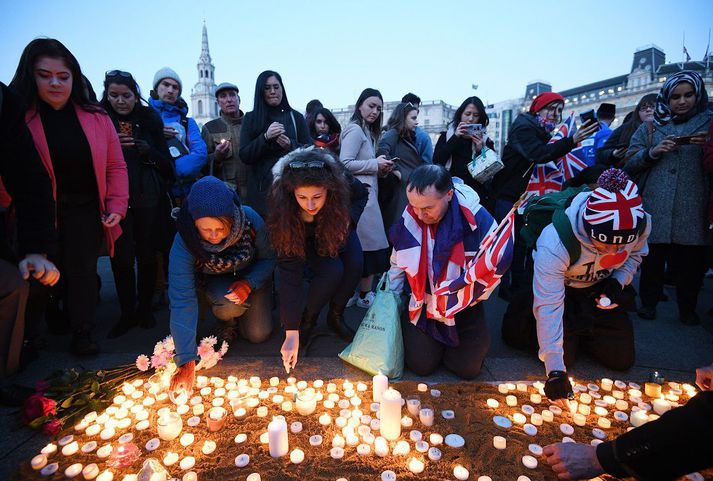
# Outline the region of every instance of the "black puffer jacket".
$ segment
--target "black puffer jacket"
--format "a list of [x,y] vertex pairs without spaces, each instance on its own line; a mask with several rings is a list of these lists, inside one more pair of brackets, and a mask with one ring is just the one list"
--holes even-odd
[[516,201],[524,192],[528,183],[534,164],[544,164],[562,157],[573,149],[574,145],[572,137],[567,137],[552,143],[548,143],[551,136],[538,122],[536,116],[530,113],[523,113],[518,116],[511,126],[507,143],[502,151],[502,160],[505,166],[495,177],[492,184],[493,191],[498,200]]

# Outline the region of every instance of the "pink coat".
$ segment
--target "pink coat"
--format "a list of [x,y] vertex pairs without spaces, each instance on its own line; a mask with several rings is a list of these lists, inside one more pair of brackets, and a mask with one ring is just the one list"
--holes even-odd
[[[128,175],[117,133],[108,115],[98,112],[87,112],[75,104],[76,113],[90,147],[99,195],[100,209],[101,213],[115,213],[125,217],[127,212],[129,196],[129,186]],[[25,119],[33,137],[35,146],[50,177],[53,189],[53,194],[56,201],[56,181],[48,146],[40,116],[35,109],[29,109],[26,114]],[[114,243],[122,231],[119,225],[109,228],[103,226],[105,235],[107,249],[111,257],[114,253]]]

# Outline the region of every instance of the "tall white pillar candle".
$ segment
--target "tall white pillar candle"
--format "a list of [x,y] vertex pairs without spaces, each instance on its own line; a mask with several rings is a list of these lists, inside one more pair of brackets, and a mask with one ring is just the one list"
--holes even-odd
[[380,404],[380,432],[382,436],[388,440],[395,440],[401,435],[401,393],[391,388],[389,388],[383,392]]
[[373,402],[380,402],[383,392],[388,389],[388,377],[380,373],[373,377]]
[[287,428],[287,424],[284,418],[275,418],[268,424],[269,450],[271,457],[278,458],[287,454],[289,450]]

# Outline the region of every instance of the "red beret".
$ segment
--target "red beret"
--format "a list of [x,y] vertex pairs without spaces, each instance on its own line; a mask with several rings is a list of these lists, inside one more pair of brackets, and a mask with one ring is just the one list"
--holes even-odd
[[547,92],[539,95],[534,99],[530,107],[529,112],[531,113],[535,113],[541,110],[550,103],[558,101],[564,103],[564,98],[559,94],[555,92]]

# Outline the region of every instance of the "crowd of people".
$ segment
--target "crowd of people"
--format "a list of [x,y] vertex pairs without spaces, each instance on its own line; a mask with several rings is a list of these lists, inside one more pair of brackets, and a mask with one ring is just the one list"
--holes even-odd
[[514,120],[501,156],[504,168],[487,180],[469,173],[474,159],[495,145],[487,135],[488,113],[479,97],[465,98],[435,144],[418,123],[420,98],[409,92],[385,122],[381,92],[367,87],[356,100],[351,120],[343,127],[319,100],[309,102],[304,116],[289,104],[283,79],[277,71],[262,71],[255,83],[253,111],[242,113],[238,85],[221,82],[215,93],[221,115],[200,128],[189,115],[179,75],[167,66],[156,71],[147,100],[130,71],[108,70],[98,99],[74,55],[57,39],[35,39],[26,46],[10,86],[2,85],[2,288],[2,372],[9,375],[37,354],[43,320],[54,333],[72,333],[71,352],[80,355],[97,354],[100,345],[93,336],[98,292],[97,256],[109,254],[121,311],[108,337],[120,337],[136,327],[154,327],[152,300],[162,278],[167,279],[171,330],[177,345],[178,382],[191,383],[200,304],[207,304],[220,323],[220,336],[228,341],[239,335],[253,343],[263,343],[272,333],[271,313],[276,301],[285,338],[281,351],[285,368],[294,368],[301,347],[309,343],[321,312],[327,304],[327,325],[341,338],[351,340],[355,329],[344,322],[345,307],[373,305],[375,277],[388,272],[393,290],[410,297],[402,319],[406,365],[414,372],[426,376],[441,364],[467,380],[478,375],[490,343],[483,303],[476,299],[453,315],[444,314],[455,298],[434,294],[437,287],[465,270],[487,234],[508,216],[526,190],[531,171],[584,145],[588,166],[559,193],[558,206],[529,243],[520,234],[527,213],[515,216],[515,238],[510,269],[503,277],[499,295],[510,303],[501,324],[504,341],[518,348],[537,350],[546,370],[548,397],[564,398],[571,392],[567,372],[583,349],[609,368],[624,371],[635,363],[634,334],[628,312],[636,309],[635,273],[641,269],[639,318],[654,319],[666,275],[674,282],[681,323],[700,324],[696,306],[709,256],[710,225],[713,221],[711,111],[703,81],[695,71],[670,75],[657,95],[645,95],[622,125],[611,131],[616,106],[602,103],[594,120],[584,122],[573,135],[550,141],[562,117],[564,98],[555,92],[542,93]]
[[[177,368],[171,389],[192,388],[196,358],[196,334],[201,305],[209,306],[220,325],[219,337],[261,343],[272,335],[272,309],[277,306],[284,337],[280,355],[287,372],[294,368],[326,305],[326,325],[347,342],[356,331],[344,321],[344,308],[373,306],[375,278],[387,272],[392,290],[405,297],[401,321],[406,367],[425,377],[442,365],[465,380],[479,375],[490,341],[483,295],[466,297],[465,288],[444,293],[438,287],[463,277],[487,236],[519,206],[533,168],[558,160],[580,146],[586,148],[587,166],[558,192],[545,195],[514,216],[514,245],[510,270],[503,275],[498,295],[510,303],[502,321],[502,338],[511,346],[537,352],[546,369],[545,394],[554,401],[573,395],[568,375],[580,351],[586,351],[610,370],[624,371],[635,363],[634,329],[628,312],[636,310],[635,274],[640,270],[638,317],[654,320],[666,275],[674,283],[681,324],[698,324],[697,301],[710,255],[710,236],[713,223],[713,115],[703,81],[697,73],[684,71],[668,76],[658,95],[645,95],[622,125],[611,131],[616,106],[606,103],[572,135],[553,139],[565,102],[557,92],[542,93],[514,120],[501,156],[503,169],[486,179],[471,174],[472,163],[494,144],[487,136],[488,114],[479,97],[465,98],[433,147],[430,136],[418,126],[420,98],[409,92],[384,122],[382,94],[367,87],[356,100],[351,120],[343,127],[318,99],[308,103],[305,117],[289,103],[282,77],[274,70],[263,71],[256,80],[252,112],[242,113],[238,85],[221,82],[215,93],[221,116],[201,127],[189,116],[179,75],[167,66],[156,71],[147,101],[130,71],[108,70],[98,99],[74,55],[57,39],[35,39],[25,47],[12,82],[1,89],[0,144],[0,372],[4,378],[31,361],[42,344],[42,323],[53,333],[72,333],[71,350],[76,355],[96,355],[101,348],[93,335],[99,284],[97,257],[109,254],[120,306],[120,315],[108,337],[121,337],[136,327],[154,327],[152,297],[166,279]],[[598,471],[621,472],[615,446],[587,453]],[[572,474],[573,447],[559,446],[545,452],[561,472]]]

